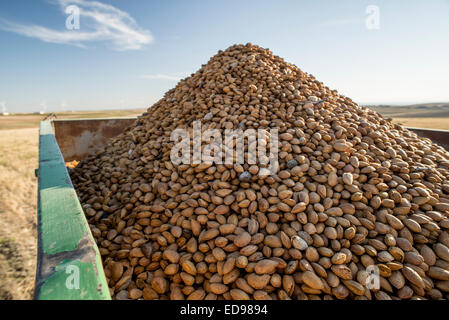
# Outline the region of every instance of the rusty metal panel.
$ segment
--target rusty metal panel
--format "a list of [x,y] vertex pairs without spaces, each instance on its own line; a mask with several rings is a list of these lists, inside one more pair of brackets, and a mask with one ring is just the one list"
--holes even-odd
[[87,157],[87,155],[97,150],[107,142],[111,138],[123,132],[125,129],[133,124],[137,118],[118,118],[116,119],[85,119],[63,120],[54,120],[53,123],[57,142],[65,160],[67,162],[75,160],[81,160]]
[[436,143],[444,148],[449,151],[449,130],[438,130],[434,129],[416,128],[409,127],[408,129],[418,134],[418,136],[431,139],[433,141],[432,142]]

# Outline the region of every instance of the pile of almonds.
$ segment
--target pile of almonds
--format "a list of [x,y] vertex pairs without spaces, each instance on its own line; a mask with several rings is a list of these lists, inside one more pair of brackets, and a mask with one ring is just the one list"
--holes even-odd
[[[112,139],[102,150],[80,162],[71,175],[101,254],[111,293],[114,299],[299,299],[448,299],[449,293],[449,153],[439,146],[398,125],[393,124],[375,112],[358,105],[267,50],[251,44],[231,46],[213,57],[195,73],[181,81],[122,134]],[[257,174],[261,166],[244,164],[173,164],[169,154],[175,142],[170,140],[171,132],[178,128],[192,129],[192,122],[200,120],[203,129],[279,129],[279,164],[276,174],[262,177]],[[370,266],[379,272],[378,287],[367,286]]]

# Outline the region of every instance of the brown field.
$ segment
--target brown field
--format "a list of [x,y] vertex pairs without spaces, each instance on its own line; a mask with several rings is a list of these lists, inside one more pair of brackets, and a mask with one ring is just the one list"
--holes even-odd
[[31,299],[34,288],[34,277],[36,262],[36,214],[37,182],[33,171],[38,165],[38,128],[33,128],[14,130],[0,130],[0,299]]
[[[0,116],[0,299],[31,299],[33,295],[36,263],[37,234],[36,227],[37,193],[37,180],[33,172],[38,166],[38,125],[46,115],[18,114],[7,116]],[[449,104],[435,104],[431,105],[417,105],[404,107],[384,106],[371,107],[388,118],[393,118],[394,123],[400,123],[406,126],[441,129],[449,129]],[[102,118],[136,116],[146,110],[135,110],[56,113],[57,119],[94,118]]]
[[393,119],[393,123],[397,123],[407,127],[426,128],[436,129],[449,130],[449,117],[447,118],[399,118]]
[[435,103],[431,104],[420,104],[404,106],[373,106],[369,107],[382,114],[386,118],[391,118],[395,124],[396,123],[409,127],[440,129],[449,130],[449,103]]

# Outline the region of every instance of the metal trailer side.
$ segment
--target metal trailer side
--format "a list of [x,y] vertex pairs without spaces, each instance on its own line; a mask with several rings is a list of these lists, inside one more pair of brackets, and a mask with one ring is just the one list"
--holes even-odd
[[44,300],[77,300],[100,299],[111,299],[103,268],[100,254],[85,217],[80,203],[66,168],[64,160],[56,141],[51,122],[41,122],[39,137],[38,201],[38,258],[36,278],[35,299]]

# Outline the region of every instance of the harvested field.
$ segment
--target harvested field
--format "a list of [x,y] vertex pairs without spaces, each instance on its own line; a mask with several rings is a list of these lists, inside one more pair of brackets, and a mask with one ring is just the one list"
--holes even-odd
[[404,126],[421,128],[438,129],[449,130],[449,103],[432,103],[430,104],[421,104],[398,106],[370,106],[368,107],[378,112],[386,118],[391,118],[393,122]]
[[402,125],[408,127],[424,128],[433,129],[449,130],[449,118],[434,118],[431,117],[427,118],[395,118],[393,119],[393,123],[401,124]]
[[33,127],[28,129],[8,130],[0,131],[0,299],[31,299],[33,294],[36,262],[36,240],[37,234],[36,223],[37,181],[34,172],[38,165],[38,129]]

